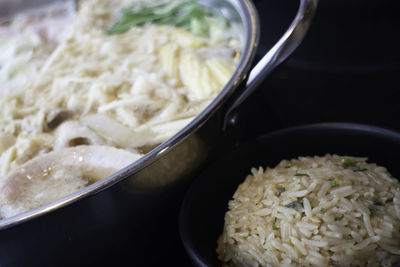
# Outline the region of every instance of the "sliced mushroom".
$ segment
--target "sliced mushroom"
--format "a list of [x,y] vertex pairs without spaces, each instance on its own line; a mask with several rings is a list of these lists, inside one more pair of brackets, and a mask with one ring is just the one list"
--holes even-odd
[[15,144],[16,138],[14,136],[5,134],[4,133],[0,133],[0,154],[7,150],[10,147]]
[[107,145],[107,142],[93,131],[79,122],[77,121],[66,121],[59,126],[56,130],[55,137],[54,150],[58,150],[62,148],[75,146],[82,145]]
[[56,200],[84,187],[88,184],[99,180],[106,177],[139,159],[142,155],[129,152],[124,150],[106,146],[76,146],[78,147],[65,148],[55,151],[49,153],[31,160],[22,165],[17,169],[8,174],[0,183],[0,217],[6,218],[38,207]]
[[114,119],[107,115],[103,114],[92,114],[81,118],[82,123],[106,139],[111,141],[115,144],[121,147],[127,148],[138,147],[146,145],[152,145],[156,142],[151,141],[153,137],[153,133],[146,128],[141,130],[137,131],[126,126]]
[[60,124],[73,117],[74,113],[73,111],[66,109],[53,109],[55,110],[51,110],[46,116],[46,121],[45,130],[47,131],[51,131],[57,128]]

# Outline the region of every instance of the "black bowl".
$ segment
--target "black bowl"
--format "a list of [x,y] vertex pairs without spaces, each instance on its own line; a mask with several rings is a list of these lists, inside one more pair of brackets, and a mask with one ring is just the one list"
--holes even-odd
[[316,124],[286,129],[264,135],[241,146],[236,150],[221,157],[204,170],[188,191],[181,209],[180,220],[180,234],[186,250],[195,265],[202,266],[221,266],[216,254],[217,240],[222,231],[227,204],[238,186],[250,172],[251,167],[273,167],[283,159],[289,159],[301,156],[325,155],[326,153],[353,156],[368,157],[368,161],[387,167],[388,171],[395,177],[400,177],[400,133],[378,127],[355,124],[345,124],[336,123],[332,124]]

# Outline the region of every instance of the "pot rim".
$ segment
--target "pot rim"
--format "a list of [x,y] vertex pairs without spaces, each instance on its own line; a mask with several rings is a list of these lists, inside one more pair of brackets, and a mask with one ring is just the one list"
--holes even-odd
[[146,154],[138,160],[111,175],[76,192],[50,203],[29,211],[1,220],[0,221],[0,230],[6,229],[24,222],[46,214],[55,210],[71,204],[81,199],[88,197],[104,190],[138,172],[164,156],[183,141],[195,132],[222,107],[232,95],[234,91],[246,81],[253,60],[255,56],[258,45],[260,32],[260,25],[257,11],[251,0],[226,0],[233,6],[240,17],[244,32],[244,47],[237,67],[231,78],[214,100],[198,115],[186,126],[168,140]]

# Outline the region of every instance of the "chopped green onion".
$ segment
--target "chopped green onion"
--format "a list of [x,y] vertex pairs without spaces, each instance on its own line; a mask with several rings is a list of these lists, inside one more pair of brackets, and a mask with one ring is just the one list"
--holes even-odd
[[336,187],[337,185],[337,184],[336,180],[332,180],[331,183],[331,184],[332,187]]
[[280,228],[274,224],[272,227],[273,230],[279,230]]
[[343,219],[339,217],[335,217],[335,221],[339,221]]
[[369,169],[361,167],[357,165],[358,162],[352,159],[347,158],[343,158],[342,161],[343,166],[346,168],[352,168],[353,172],[361,172],[366,171]]
[[322,213],[326,213],[327,211],[327,209],[323,208],[321,208],[320,212]]
[[349,158],[343,158],[342,161],[343,166],[347,168],[350,167],[356,167],[357,161],[354,160]]
[[221,14],[210,8],[202,5],[194,0],[184,0],[176,3],[163,3],[156,5],[151,5],[143,0],[136,3],[130,7],[121,9],[119,19],[106,30],[106,34],[110,35],[123,33],[135,26],[141,26],[147,23],[152,23],[160,25],[173,25],[179,27],[183,27],[191,31],[193,34],[203,36],[208,36],[211,27],[209,19],[212,16],[220,21],[225,25],[229,25],[229,20]]
[[293,176],[304,176],[311,177],[307,174],[303,173],[297,173]]
[[369,170],[366,168],[357,167],[358,168],[352,171],[357,172],[361,172]]
[[279,197],[284,191],[285,193],[285,188],[280,188],[278,189],[278,193]]
[[284,206],[288,208],[293,208],[297,210],[298,209],[303,208],[303,202],[299,202],[295,201],[297,202],[292,202]]

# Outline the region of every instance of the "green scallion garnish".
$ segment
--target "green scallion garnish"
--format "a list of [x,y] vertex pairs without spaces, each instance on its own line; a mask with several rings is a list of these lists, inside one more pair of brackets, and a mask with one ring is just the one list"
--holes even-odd
[[361,172],[369,170],[366,168],[357,167],[357,169],[352,170],[355,172]]
[[357,161],[354,160],[349,158],[343,158],[342,161],[343,166],[347,168],[350,167],[356,167],[357,165]]
[[284,191],[285,193],[285,188],[280,188],[278,189],[278,193],[279,197]]
[[229,20],[215,10],[200,4],[195,0],[170,1],[172,3],[164,3],[152,5],[145,1],[141,0],[142,1],[137,1],[130,7],[121,9],[119,19],[106,30],[107,35],[120,34],[126,32],[135,26],[141,26],[147,23],[151,23],[161,25],[172,25],[185,28],[196,35],[205,36],[209,36],[210,24],[209,18],[213,17],[219,20],[225,25],[229,25]]
[[285,205],[285,207],[289,208],[293,208],[297,210],[303,208],[303,202],[299,202],[295,201]]
[[305,176],[310,177],[308,174],[304,173],[297,173],[293,176]]

